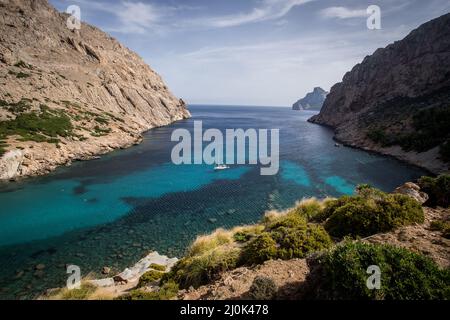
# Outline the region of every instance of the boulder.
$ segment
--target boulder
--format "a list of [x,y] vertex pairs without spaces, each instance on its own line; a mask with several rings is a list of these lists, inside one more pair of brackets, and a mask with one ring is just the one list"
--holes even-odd
[[94,280],[88,280],[88,282],[96,286],[101,287],[106,287],[113,286],[116,284],[122,284],[137,281],[143,274],[151,269],[151,264],[156,264],[161,265],[166,267],[166,270],[170,270],[172,267],[178,260],[177,258],[168,258],[167,256],[161,255],[156,252],[151,252],[145,257],[139,261],[133,266],[124,270],[113,278],[100,279]]
[[419,202],[420,204],[424,204],[429,198],[428,194],[424,192],[420,191],[420,187],[416,184],[411,182],[408,182],[395,189],[394,193],[403,194],[408,196]]
[[111,271],[111,268],[107,267],[103,267],[102,270],[102,274],[108,275]]
[[115,285],[114,279],[112,278],[104,278],[106,279],[88,280],[87,282],[95,286],[100,287],[110,287]]
[[8,152],[7,152],[2,156],[4,157],[0,157],[0,180],[13,178],[16,176],[23,161],[23,152],[20,150],[12,150]]

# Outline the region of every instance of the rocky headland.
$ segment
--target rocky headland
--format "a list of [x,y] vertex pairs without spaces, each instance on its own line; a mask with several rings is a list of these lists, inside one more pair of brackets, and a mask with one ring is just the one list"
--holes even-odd
[[320,111],[322,107],[328,93],[328,92],[319,87],[315,87],[313,91],[309,93],[303,98],[294,103],[292,107],[293,110],[311,110]]
[[436,174],[449,170],[450,151],[450,13],[422,25],[402,40],[374,52],[344,76],[342,82],[333,86],[320,113],[310,119],[311,122],[329,126],[335,130],[336,139],[348,145],[374,151],[395,157],[427,169]]
[[70,30],[67,26],[68,15],[57,11],[45,0],[1,0],[0,5],[0,181],[47,173],[62,165],[67,165],[76,160],[85,160],[118,148],[124,148],[140,142],[144,131],[190,117],[186,104],[171,93],[160,76],[147,65],[139,56],[105,33],[93,26],[83,23],[80,29]]

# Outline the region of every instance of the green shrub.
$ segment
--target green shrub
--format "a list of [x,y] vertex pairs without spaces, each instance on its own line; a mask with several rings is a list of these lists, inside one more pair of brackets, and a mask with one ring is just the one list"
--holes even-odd
[[149,267],[155,270],[164,272],[166,270],[166,266],[157,264],[156,263],[152,263]]
[[15,119],[18,128],[34,132],[40,132],[48,136],[54,137],[59,136],[65,137],[69,135],[72,128],[70,120],[67,116],[62,114],[56,115],[46,112],[39,115],[35,113],[29,113],[20,115]]
[[233,236],[233,238],[236,242],[240,242],[242,243],[247,242],[254,236],[250,233],[245,231],[238,231],[240,232],[236,232]]
[[179,289],[178,285],[174,282],[173,281],[169,281],[165,283],[164,284],[160,289],[158,293],[159,293],[159,300],[168,300],[174,297],[178,294]]
[[88,299],[90,295],[96,291],[96,287],[94,285],[86,283],[82,283],[79,289],[74,289],[70,290],[68,289],[64,289],[61,293],[61,297],[60,295],[61,300],[84,300]]
[[4,155],[5,154],[7,150],[6,151],[7,144],[4,142],[0,140],[0,157]]
[[15,103],[8,103],[7,106],[8,106],[7,110],[15,114],[20,114],[27,111],[31,109],[30,100],[23,98],[21,100]]
[[21,60],[18,61],[18,62],[13,65],[16,67],[30,69],[32,69],[32,66],[28,64]]
[[112,130],[109,128],[102,128],[97,125],[94,128],[94,132],[91,133],[91,136],[98,137],[100,137],[108,135]]
[[30,77],[30,74],[22,72],[20,72],[16,74],[16,78],[22,79],[20,78],[26,78]]
[[172,281],[167,281],[158,291],[152,292],[147,292],[140,289],[136,289],[131,291],[127,294],[116,298],[116,300],[169,300],[173,298],[177,295],[179,289],[176,283]]
[[271,236],[277,242],[277,253],[275,258],[283,259],[286,260],[294,258],[305,258],[308,254],[325,249],[331,246],[332,242],[329,236],[322,226],[309,224],[302,229],[291,229],[282,227],[271,232]]
[[73,135],[73,127],[69,118],[61,112],[50,112],[46,111],[39,113],[35,112],[25,113],[20,113],[25,108],[27,108],[27,101],[22,100],[18,103],[13,105],[14,110],[19,113],[15,119],[0,122],[0,137],[6,137],[12,135],[18,135],[22,137],[18,140],[25,141],[33,141],[40,142],[59,143],[58,136],[65,137]]
[[46,142],[47,140],[47,138],[41,134],[37,133],[29,132],[31,133],[26,132],[22,132],[21,134],[20,132],[21,138],[17,139],[20,141],[27,141],[42,142]]
[[450,222],[448,221],[441,221],[437,220],[439,221],[433,221],[430,226],[430,229],[434,231],[440,231],[443,233],[443,237],[450,239]]
[[446,223],[445,222],[440,220],[435,220],[437,221],[432,221],[430,225],[430,230],[435,231],[442,231],[445,227]]
[[125,123],[125,120],[114,115],[114,114],[107,112],[105,112],[105,116],[106,115],[112,119],[119,122]]
[[[372,299],[407,300],[450,299],[450,269],[441,270],[431,259],[405,249],[384,245],[371,245],[373,244],[357,243],[347,243],[338,246],[329,252],[320,256],[314,261],[315,267],[309,278],[311,282],[309,296],[319,299]],[[381,286],[379,290],[367,288],[368,275],[367,270],[369,266],[379,266],[381,273]]]
[[102,117],[98,116],[94,118],[94,122],[95,121],[101,124],[108,124],[109,122],[108,120]]
[[[385,147],[393,145],[400,145],[404,151],[411,151],[424,152],[440,145],[440,153],[443,160],[449,163],[450,159],[450,109],[449,104],[421,110],[415,113],[412,118],[412,126],[414,130],[405,134],[401,135],[397,133],[386,133],[382,128],[376,128],[372,129],[367,132],[367,137],[376,143],[378,143]],[[411,106],[416,104],[419,108],[423,109],[423,103],[430,103],[430,101],[417,103],[417,102],[410,101],[406,103]],[[442,99],[448,100],[447,96]]]
[[44,104],[40,104],[39,107],[42,113],[43,112],[49,112],[50,110],[51,109],[47,106],[49,105]]
[[261,234],[251,241],[245,246],[240,259],[241,264],[259,264],[271,259],[281,259],[304,258],[310,253],[330,247],[332,243],[331,239],[322,226],[307,223],[305,218],[292,211],[287,214],[269,218],[266,217],[266,231]]
[[265,226],[260,224],[255,224],[255,225],[239,227],[234,228],[231,232],[232,232],[233,236],[233,240],[238,243],[245,243],[256,237],[259,234],[261,234],[265,228]]
[[274,240],[269,233],[265,232],[258,236],[246,246],[244,250],[240,259],[240,264],[260,264],[268,260],[273,259],[277,257],[277,244]]
[[266,230],[273,230],[277,229],[281,227],[290,228],[303,228],[305,227],[307,223],[305,218],[294,212],[289,212],[289,213],[273,217],[268,217],[266,216],[265,220]]
[[270,300],[274,299],[277,293],[277,287],[274,281],[270,278],[261,276],[256,276],[249,290],[248,295],[251,299],[256,300]]
[[[80,109],[80,105],[79,103],[66,100],[62,100],[60,101],[65,107],[69,108]],[[88,113],[92,115],[94,116],[97,114],[90,112]],[[59,104],[58,102],[54,101],[52,103]],[[89,112],[85,112],[87,113]]]
[[157,282],[161,279],[164,274],[164,273],[159,271],[153,270],[149,270],[151,271],[148,271],[141,276],[138,283],[138,287],[143,287]]
[[292,209],[291,212],[303,217],[304,217],[309,220],[313,218],[322,212],[324,206],[323,202],[321,202],[314,198],[303,200],[300,203],[296,204],[295,208]]
[[324,210],[317,218],[320,221],[325,221],[324,227],[330,235],[337,237],[352,236],[359,236],[364,237],[383,232],[387,232],[404,225],[424,222],[424,214],[421,205],[416,201],[405,195],[397,194],[387,194],[376,189],[365,186],[358,188],[358,194],[354,196],[344,196],[336,200],[329,201]]
[[391,144],[391,142],[388,136],[383,129],[372,129],[367,132],[367,137],[374,142],[382,145],[383,146],[387,146]]
[[421,190],[429,195],[429,199],[425,204],[433,207],[440,206],[446,208],[450,206],[450,174],[443,174],[436,178],[429,177],[425,176],[419,179],[418,183],[421,188]]
[[231,246],[221,246],[196,256],[188,256],[179,260],[173,267],[170,272],[165,274],[161,282],[165,283],[170,280],[172,280],[178,284],[181,288],[198,287],[208,283],[216,279],[222,272],[236,268],[240,252],[238,248]]

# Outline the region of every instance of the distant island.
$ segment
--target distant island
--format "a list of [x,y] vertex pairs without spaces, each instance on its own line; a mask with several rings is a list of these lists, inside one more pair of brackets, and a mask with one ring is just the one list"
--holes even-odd
[[309,93],[303,98],[294,103],[292,109],[295,110],[316,110],[320,111],[328,94],[329,93],[319,87],[315,87],[313,91]]

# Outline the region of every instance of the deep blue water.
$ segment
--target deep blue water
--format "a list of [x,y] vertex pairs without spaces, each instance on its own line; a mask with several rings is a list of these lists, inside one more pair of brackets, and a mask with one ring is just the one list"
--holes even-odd
[[[314,113],[293,111],[287,108],[247,107],[191,106],[192,118],[169,126],[152,130],[145,134],[145,141],[138,146],[108,154],[99,160],[80,162],[46,176],[0,186],[0,298],[29,298],[48,288],[65,285],[65,264],[75,264],[80,266],[84,275],[90,272],[98,273],[104,265],[119,270],[132,264],[152,249],[171,256],[179,256],[196,236],[220,227],[227,227],[256,222],[266,210],[287,208],[303,197],[321,197],[351,194],[357,184],[368,183],[389,192],[403,182],[417,178],[426,172],[392,159],[349,148],[335,148],[330,129],[305,122]],[[170,141],[171,132],[177,128],[193,129],[193,120],[202,120],[204,129],[217,128],[223,131],[228,128],[280,129],[280,172],[274,176],[261,176],[258,166],[241,165],[216,173],[210,165],[173,165],[170,160],[171,150],[175,143]],[[38,264],[46,264],[44,272],[35,272],[34,267]]]

